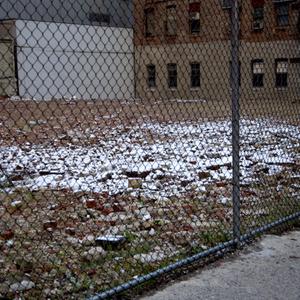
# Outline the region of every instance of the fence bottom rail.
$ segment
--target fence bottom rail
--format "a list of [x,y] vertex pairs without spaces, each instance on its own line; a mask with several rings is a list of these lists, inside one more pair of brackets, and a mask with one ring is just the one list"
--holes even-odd
[[126,291],[136,286],[158,277],[162,275],[173,271],[179,268],[189,265],[206,257],[210,255],[214,255],[223,250],[228,249],[237,245],[241,245],[245,244],[248,240],[259,234],[263,233],[277,226],[281,225],[290,221],[293,221],[299,218],[300,220],[300,211],[296,213],[282,218],[253,230],[241,236],[239,241],[235,239],[219,244],[216,246],[187,258],[179,261],[166,267],[157,270],[146,275],[141,276],[121,285],[106,291],[99,293],[87,299],[90,300],[97,300],[106,299],[115,295]]

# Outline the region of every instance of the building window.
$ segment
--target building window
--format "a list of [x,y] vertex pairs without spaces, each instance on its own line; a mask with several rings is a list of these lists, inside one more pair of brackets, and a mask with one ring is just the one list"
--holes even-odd
[[196,2],[189,4],[189,21],[190,33],[193,34],[198,34],[200,31],[200,3]]
[[276,13],[277,25],[281,27],[290,25],[289,24],[289,5],[286,3],[282,3],[280,4],[276,4],[275,7]]
[[232,5],[232,0],[221,0],[222,4],[222,8],[225,9],[231,9]]
[[252,77],[253,87],[263,87],[264,83],[263,81],[264,77],[264,64],[263,60],[253,60],[252,63]]
[[200,87],[200,64],[198,63],[191,63],[191,86],[192,88],[196,88]]
[[173,36],[175,36],[177,33],[177,21],[176,10],[176,6],[174,5],[170,6],[167,6],[166,24],[166,35]]
[[109,25],[110,23],[110,16],[109,14],[95,13],[90,13],[89,15],[89,19],[93,25],[94,24]]
[[276,75],[276,87],[287,87],[288,85],[288,60],[286,59],[279,59],[275,61]]
[[252,26],[253,30],[262,30],[264,26],[264,7],[262,6],[258,7],[254,7],[253,10],[253,24]]
[[149,88],[153,88],[156,87],[156,70],[155,65],[151,65],[153,64],[147,66],[147,78],[148,86]]
[[299,64],[300,66],[300,57],[294,57],[296,58],[291,58],[290,61],[291,64]]
[[297,25],[298,33],[300,33],[300,7],[298,13]]
[[175,64],[169,64],[167,65],[168,73],[168,84],[169,88],[177,88],[177,65]]
[[144,11],[145,19],[145,35],[146,37],[150,37],[155,35],[155,23],[154,14],[154,10],[153,8],[149,8]]

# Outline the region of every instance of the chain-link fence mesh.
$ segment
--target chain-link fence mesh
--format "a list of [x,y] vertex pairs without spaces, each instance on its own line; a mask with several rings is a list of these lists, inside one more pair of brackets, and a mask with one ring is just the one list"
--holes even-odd
[[252,234],[300,216],[300,135],[299,131],[300,95],[300,2],[267,0],[223,1],[174,0],[166,1],[130,0],[1,0],[0,7],[0,175],[0,298],[41,299],[83,299],[97,294],[96,299],[107,297],[224,248],[238,244]]

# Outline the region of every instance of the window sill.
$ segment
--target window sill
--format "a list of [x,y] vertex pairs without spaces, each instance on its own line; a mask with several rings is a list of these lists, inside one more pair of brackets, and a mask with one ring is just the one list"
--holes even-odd
[[190,91],[198,91],[202,88],[200,87],[192,87],[191,86]]
[[196,37],[200,36],[201,32],[200,34],[200,30],[199,32],[189,32],[189,35],[192,37]]
[[288,86],[280,87],[276,87],[278,86],[275,87],[277,91],[286,91],[288,88]]
[[177,91],[179,89],[176,87],[169,88],[171,87],[167,88],[170,90],[168,91]]
[[251,32],[254,33],[262,33],[264,30],[264,28],[258,29],[254,29],[252,28]]
[[156,91],[156,87],[150,87],[152,88],[149,87],[145,90],[148,92],[152,92]]
[[276,31],[285,31],[289,29],[290,27],[290,25],[278,26],[278,24],[275,28]]

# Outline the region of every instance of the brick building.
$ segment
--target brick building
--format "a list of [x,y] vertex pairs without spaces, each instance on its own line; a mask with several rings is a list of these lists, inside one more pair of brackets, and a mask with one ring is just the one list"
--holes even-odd
[[[208,0],[135,0],[134,4],[136,96],[145,99],[200,99],[224,101],[230,98],[230,13],[231,0]],[[300,70],[299,13],[300,1],[282,0],[242,0],[240,4],[240,82],[242,99],[253,100],[273,100],[289,99],[293,101],[300,98]]]

